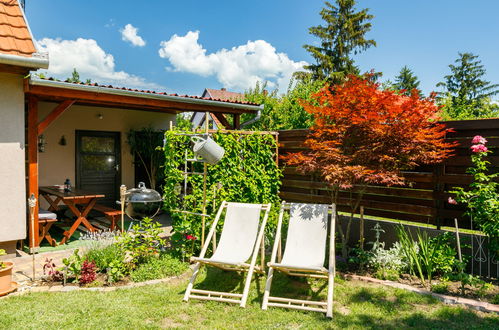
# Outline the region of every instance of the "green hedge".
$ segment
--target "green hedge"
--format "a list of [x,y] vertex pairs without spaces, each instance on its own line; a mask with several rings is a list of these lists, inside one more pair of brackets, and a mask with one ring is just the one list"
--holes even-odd
[[[222,201],[254,203],[274,203],[266,230],[267,235],[274,232],[278,210],[279,202],[278,192],[280,188],[282,173],[276,163],[276,142],[275,137],[269,134],[246,134],[218,133],[212,135],[213,139],[225,149],[225,155],[217,165],[208,165],[207,188],[207,214],[214,216]],[[188,175],[188,193],[183,201],[180,192],[183,187],[184,179],[183,175],[186,150],[189,158],[194,158],[189,136],[175,134],[181,131],[173,130],[165,132],[165,183],[164,188],[165,210],[172,214],[174,234],[171,239],[177,255],[187,257],[200,251],[200,242],[202,222],[201,216],[187,215],[171,211],[177,209],[184,209],[188,211],[201,213],[202,209],[203,183],[203,175]],[[203,172],[203,164],[195,162],[188,171]],[[206,236],[211,224],[213,218],[207,219]],[[196,240],[187,240],[186,235],[194,236]]]

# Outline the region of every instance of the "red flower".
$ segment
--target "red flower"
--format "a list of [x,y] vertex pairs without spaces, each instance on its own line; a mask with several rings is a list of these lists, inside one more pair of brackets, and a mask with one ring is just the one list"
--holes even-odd
[[186,233],[185,238],[188,240],[196,240],[197,238],[191,235],[187,234]]
[[483,137],[479,135],[477,135],[473,138],[472,143],[473,144],[486,144],[487,142],[487,140]]
[[455,205],[457,205],[457,201],[451,197],[449,197],[448,200],[448,204]]

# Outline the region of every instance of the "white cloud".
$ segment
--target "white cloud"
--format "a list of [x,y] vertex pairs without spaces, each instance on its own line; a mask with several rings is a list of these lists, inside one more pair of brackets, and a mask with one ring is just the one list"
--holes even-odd
[[134,46],[142,47],[145,46],[146,42],[137,34],[138,30],[139,29],[135,27],[130,24],[127,24],[124,28],[120,30],[120,31],[122,35],[122,40],[125,41],[129,42]]
[[263,40],[249,41],[245,44],[234,47],[230,50],[222,49],[210,54],[198,43],[199,31],[190,31],[184,36],[173,35],[168,41],[162,41],[158,56],[168,59],[173,68],[166,68],[174,71],[194,73],[205,77],[214,75],[224,87],[237,90],[244,90],[255,86],[256,81],[268,81],[269,88],[278,86],[282,93],[287,89],[292,74],[303,69],[307,62],[303,61],[296,62],[292,60],[284,53],[278,53],[272,45]]
[[122,71],[115,71],[115,63],[113,55],[105,52],[98,44],[95,40],[79,38],[75,40],[65,40],[59,39],[43,38],[37,42],[43,52],[49,52],[49,68],[46,74],[59,79],[65,79],[71,76],[72,71],[76,68],[79,73],[82,80],[86,79],[90,79],[94,82],[101,84],[111,84],[125,87],[151,89],[164,89],[164,87],[154,83],[147,82],[144,78]]

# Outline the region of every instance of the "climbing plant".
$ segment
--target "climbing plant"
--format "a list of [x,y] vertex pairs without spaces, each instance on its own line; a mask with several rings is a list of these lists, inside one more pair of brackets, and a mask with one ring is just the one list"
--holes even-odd
[[[206,236],[216,212],[223,201],[251,203],[272,203],[273,207],[266,229],[267,234],[273,233],[275,228],[279,201],[278,192],[280,187],[282,174],[276,163],[276,141],[273,135],[224,133],[218,132],[212,135],[213,140],[225,149],[225,155],[217,165],[208,165],[207,186],[207,208],[206,213],[212,216],[206,219]],[[172,237],[172,244],[175,251],[179,256],[188,257],[200,250],[201,241],[202,221],[201,216],[179,213],[174,210],[185,210],[191,212],[202,213],[203,189],[203,176],[198,174],[188,175],[187,180],[187,194],[184,190],[184,163],[186,155],[190,159],[194,158],[189,135],[178,135],[179,130],[172,130],[165,133],[165,142],[164,146],[165,160],[164,209],[172,215],[174,233]],[[195,162],[189,165],[188,172],[203,173],[203,163]],[[217,226],[219,232],[223,226]]]

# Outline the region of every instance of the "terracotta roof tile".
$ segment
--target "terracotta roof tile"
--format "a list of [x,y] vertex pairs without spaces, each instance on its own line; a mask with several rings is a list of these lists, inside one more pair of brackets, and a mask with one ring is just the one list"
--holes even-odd
[[224,89],[219,89],[221,90],[215,89],[209,89],[207,88],[206,90],[211,97],[211,98],[229,101],[244,101],[245,99],[244,94],[228,91]]
[[253,105],[257,106],[260,104],[249,102],[244,99],[233,99],[235,100],[217,98],[209,97],[205,97],[189,95],[183,94],[185,95],[173,94],[164,92],[160,92],[148,90],[135,89],[123,87],[119,87],[110,85],[103,85],[96,83],[92,83],[88,84],[80,82],[81,83],[72,83],[68,81],[64,81],[52,78],[53,77],[47,78],[38,78],[37,79],[61,82],[79,85],[100,87],[112,89],[117,89],[145,93],[149,93],[161,95],[175,96],[180,97],[194,99],[199,99],[230,103],[239,104],[249,105]]
[[30,57],[36,50],[30,33],[26,23],[21,9],[17,0],[0,0],[0,53],[24,56]]

